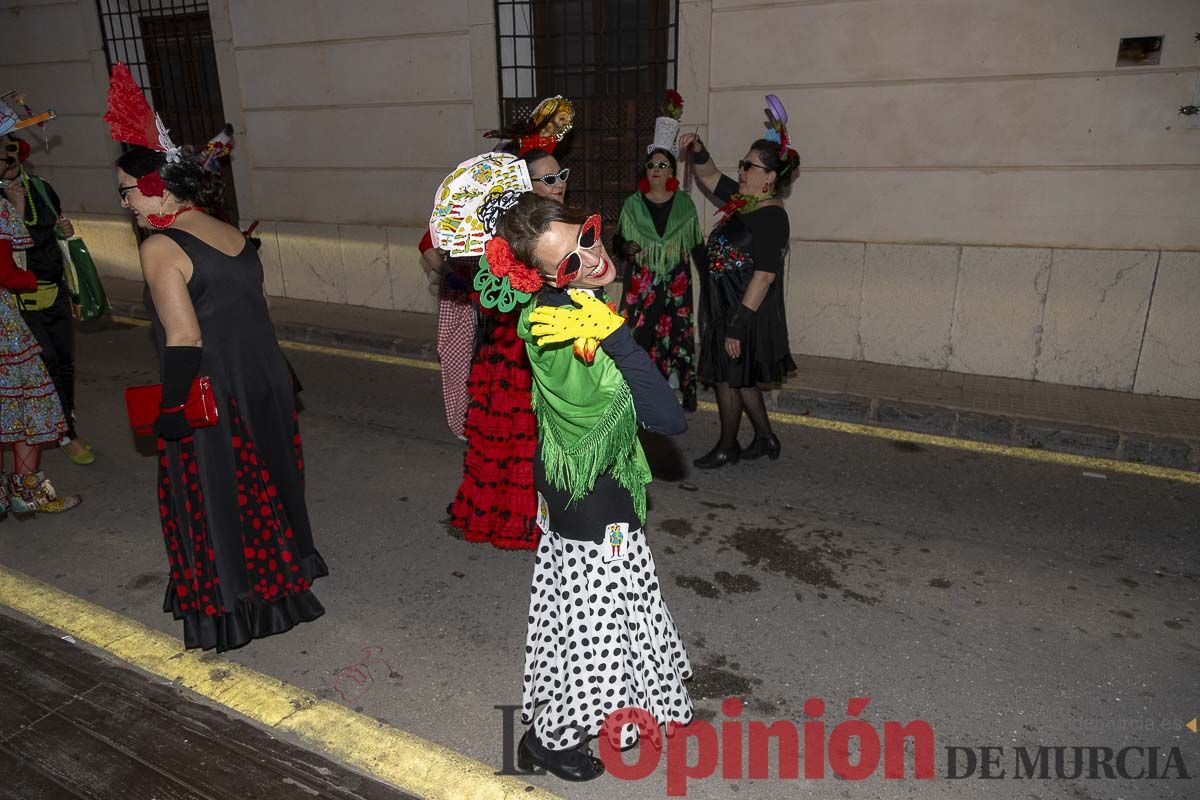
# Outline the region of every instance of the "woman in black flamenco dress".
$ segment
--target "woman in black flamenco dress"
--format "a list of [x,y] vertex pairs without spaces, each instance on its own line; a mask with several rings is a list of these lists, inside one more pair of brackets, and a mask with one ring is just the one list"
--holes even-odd
[[[262,266],[255,249],[238,229],[215,219],[195,207],[203,204],[205,177],[195,162],[167,163],[162,152],[134,146],[116,164],[122,201],[142,226],[155,231],[141,246],[142,267],[147,281],[145,300],[154,323],[163,375],[163,402],[155,429],[158,436],[159,468],[157,495],[171,573],[163,608],[182,621],[187,648],[228,650],[320,617],[325,611],[311,590],[312,581],[329,573],[314,544],[305,502],[304,466],[292,375],[275,336],[264,295]],[[220,416],[215,426],[191,429],[181,407],[196,376],[210,377]]]
[[[709,234],[702,274],[699,375],[701,382],[714,386],[720,418],[720,440],[710,452],[694,461],[696,468],[709,469],[764,456],[777,460],[782,448],[772,430],[760,384],[777,384],[796,369],[789,348],[782,276],[790,237],[790,224],[780,196],[790,184],[800,160],[794,150],[766,139],[756,140],[738,166],[737,181],[719,172],[696,134],[684,134],[679,147],[691,149],[698,181],[723,204],[723,217]],[[739,447],[738,432],[743,411],[750,420],[756,436],[748,447]]]

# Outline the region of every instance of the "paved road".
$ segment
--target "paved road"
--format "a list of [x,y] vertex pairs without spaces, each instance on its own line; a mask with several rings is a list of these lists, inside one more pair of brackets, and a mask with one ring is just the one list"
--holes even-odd
[[[715,440],[715,418],[701,412],[686,436],[652,448],[658,472],[648,527],[670,605],[698,670],[693,690],[704,718],[724,723],[720,700],[735,695],[748,703],[741,720],[803,720],[806,698],[825,699],[827,734],[845,718],[847,697],[871,697],[863,718],[882,731],[884,720],[928,720],[936,733],[938,778],[928,781],[842,780],[759,781],[713,778],[688,783],[689,798],[1196,797],[1193,781],[1012,780],[1017,746],[1160,746],[1159,770],[1177,746],[1189,774],[1200,773],[1200,737],[1182,726],[1200,711],[1200,487],[1123,475],[1088,476],[1078,469],[782,426],[783,460],[691,475],[683,465]],[[315,587],[329,612],[321,621],[223,656],[350,705],[374,717],[497,766],[502,763],[502,718],[495,705],[518,704],[530,555],[466,544],[442,523],[459,476],[462,446],[443,426],[437,372],[293,351],[290,355],[306,387],[303,420],[313,529],[333,574]],[[82,337],[81,427],[100,453],[94,467],[74,467],[56,452],[46,459],[57,486],[86,495],[83,512],[0,527],[0,561],[158,629],[180,635],[161,608],[165,563],[152,495],[154,460],[136,451],[123,422],[121,387],[156,379],[147,330],[110,326]],[[946,779],[946,747],[1004,747],[1005,780]],[[534,779],[568,798],[664,797],[667,779],[662,768],[636,787],[607,779],[580,787]],[[373,680],[363,685],[348,676],[365,661]]]

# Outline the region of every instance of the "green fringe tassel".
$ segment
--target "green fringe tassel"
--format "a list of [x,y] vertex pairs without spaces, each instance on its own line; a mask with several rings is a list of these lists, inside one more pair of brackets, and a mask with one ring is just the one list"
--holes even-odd
[[541,454],[548,478],[558,490],[571,492],[570,502],[575,502],[593,490],[598,477],[607,470],[631,494],[639,519],[645,522],[647,505],[646,487],[653,477],[640,457],[636,418],[630,388],[623,381],[601,421],[571,448],[564,446],[561,435],[551,420],[552,415],[539,413],[543,402],[535,381],[532,393],[532,407],[540,422]]
[[694,217],[683,228],[664,241],[653,240],[643,236],[635,231],[629,231],[630,235],[622,234],[626,239],[637,243],[643,249],[635,258],[638,262],[646,264],[659,278],[674,269],[694,247],[702,241],[702,231],[698,220]]

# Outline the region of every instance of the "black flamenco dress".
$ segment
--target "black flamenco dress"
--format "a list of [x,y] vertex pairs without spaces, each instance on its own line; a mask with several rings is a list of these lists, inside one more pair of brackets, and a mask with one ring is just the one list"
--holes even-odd
[[[182,248],[194,266],[188,289],[204,341],[198,375],[211,378],[220,416],[215,426],[195,429],[192,437],[176,442],[159,441],[158,501],[171,573],[163,608],[183,622],[185,647],[225,651],[320,617],[325,611],[309,587],[329,571],[315,548],[305,501],[304,465],[292,374],[278,343],[264,297],[262,264],[249,240],[238,256],[230,257],[184,231],[162,231]],[[161,357],[166,337],[147,289],[144,298],[152,319]]]
[[[707,243],[700,308],[700,343],[699,376],[704,384],[728,383],[731,387],[748,388],[763,383],[778,383],[797,369],[790,353],[784,301],[783,268],[790,235],[790,227],[786,211],[780,206],[765,206],[746,213],[736,211],[726,216],[711,232]],[[740,358],[732,359],[725,350],[727,323],[738,308],[756,270],[776,274],[749,326]],[[714,192],[720,200],[726,203],[737,190],[737,183],[723,175]]]

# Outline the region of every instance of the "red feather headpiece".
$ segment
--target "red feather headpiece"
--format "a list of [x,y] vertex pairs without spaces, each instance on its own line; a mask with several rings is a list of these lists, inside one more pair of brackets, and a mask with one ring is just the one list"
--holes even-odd
[[114,140],[155,150],[166,154],[168,161],[178,162],[180,149],[170,139],[169,132],[162,121],[149,105],[142,91],[137,85],[129,69],[124,63],[119,62],[113,67],[108,95],[108,109],[103,119],[109,123],[111,136]]

